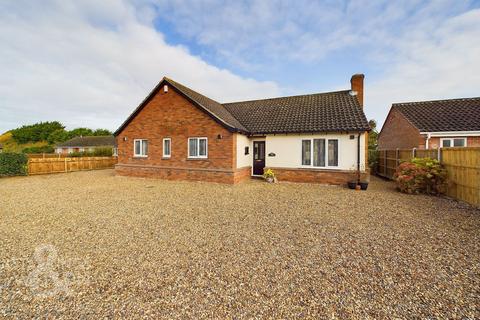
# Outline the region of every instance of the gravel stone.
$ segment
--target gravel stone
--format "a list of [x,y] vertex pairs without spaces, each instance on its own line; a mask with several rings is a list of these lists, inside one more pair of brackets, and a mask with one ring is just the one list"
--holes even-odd
[[446,198],[406,195],[395,191],[392,183],[373,178],[366,193],[333,186],[287,183],[269,184],[256,180],[234,186],[199,182],[178,182],[114,176],[113,169],[65,174],[0,179],[0,318],[63,318],[70,319],[131,318],[176,319],[329,318],[334,319],[357,318],[436,318],[469,319],[480,318],[480,211]]

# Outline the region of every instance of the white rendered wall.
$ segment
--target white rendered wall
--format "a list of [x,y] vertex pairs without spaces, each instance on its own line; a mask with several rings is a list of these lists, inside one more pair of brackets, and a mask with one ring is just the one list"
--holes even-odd
[[[266,135],[266,167],[299,168],[308,168],[311,166],[302,166],[302,139],[338,139],[338,167],[310,167],[318,169],[349,170],[353,168],[356,169],[357,163],[357,145],[358,133],[344,134],[339,134],[334,133],[330,134],[298,135]],[[360,150],[361,170],[365,170],[365,134],[361,134],[360,141]],[[349,135],[354,135],[355,137],[352,141]],[[270,153],[275,153],[274,157],[269,156]]]
[[[251,139],[250,139],[246,136],[242,134],[236,134],[237,138],[237,147],[236,151],[237,161],[237,168],[247,167],[248,166],[252,166],[253,159],[252,156],[253,151]],[[245,147],[249,146],[249,154],[245,156]]]

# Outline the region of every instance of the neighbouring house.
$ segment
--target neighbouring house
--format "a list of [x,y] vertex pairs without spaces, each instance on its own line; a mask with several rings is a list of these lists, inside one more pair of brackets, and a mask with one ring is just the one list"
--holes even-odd
[[476,98],[466,98],[443,100],[415,102],[401,103],[394,103],[391,108],[379,135],[378,142],[378,148],[382,150],[389,149],[408,149],[412,148],[425,149],[434,149],[444,147],[480,147],[480,97]]
[[341,91],[247,101],[228,103],[220,103],[168,78],[163,78],[153,90],[119,128],[115,133],[118,147],[118,163],[115,170],[118,175],[161,178],[176,180],[192,180],[209,181],[233,184],[263,174],[265,168],[272,168],[279,181],[308,182],[331,184],[343,184],[356,175],[358,168],[364,177],[368,174],[366,163],[369,125],[363,110],[363,88],[364,76],[359,74],[351,77],[351,89]]
[[55,152],[62,154],[67,154],[75,152],[93,152],[97,149],[111,148],[114,155],[116,154],[116,141],[114,136],[79,136],[58,144],[55,147]]

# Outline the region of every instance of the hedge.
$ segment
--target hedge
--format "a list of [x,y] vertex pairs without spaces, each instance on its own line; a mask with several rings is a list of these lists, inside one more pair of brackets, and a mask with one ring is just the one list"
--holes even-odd
[[26,154],[20,153],[0,153],[0,176],[27,175],[28,169],[28,158]]
[[54,148],[52,146],[46,145],[47,146],[36,147],[38,146],[28,147],[23,149],[22,152],[27,154],[31,154],[48,153],[52,153],[54,152]]

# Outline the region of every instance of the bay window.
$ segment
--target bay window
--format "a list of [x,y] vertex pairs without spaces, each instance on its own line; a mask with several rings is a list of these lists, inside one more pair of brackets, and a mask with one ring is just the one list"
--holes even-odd
[[302,166],[325,167],[338,167],[338,139],[303,139],[302,142]]

